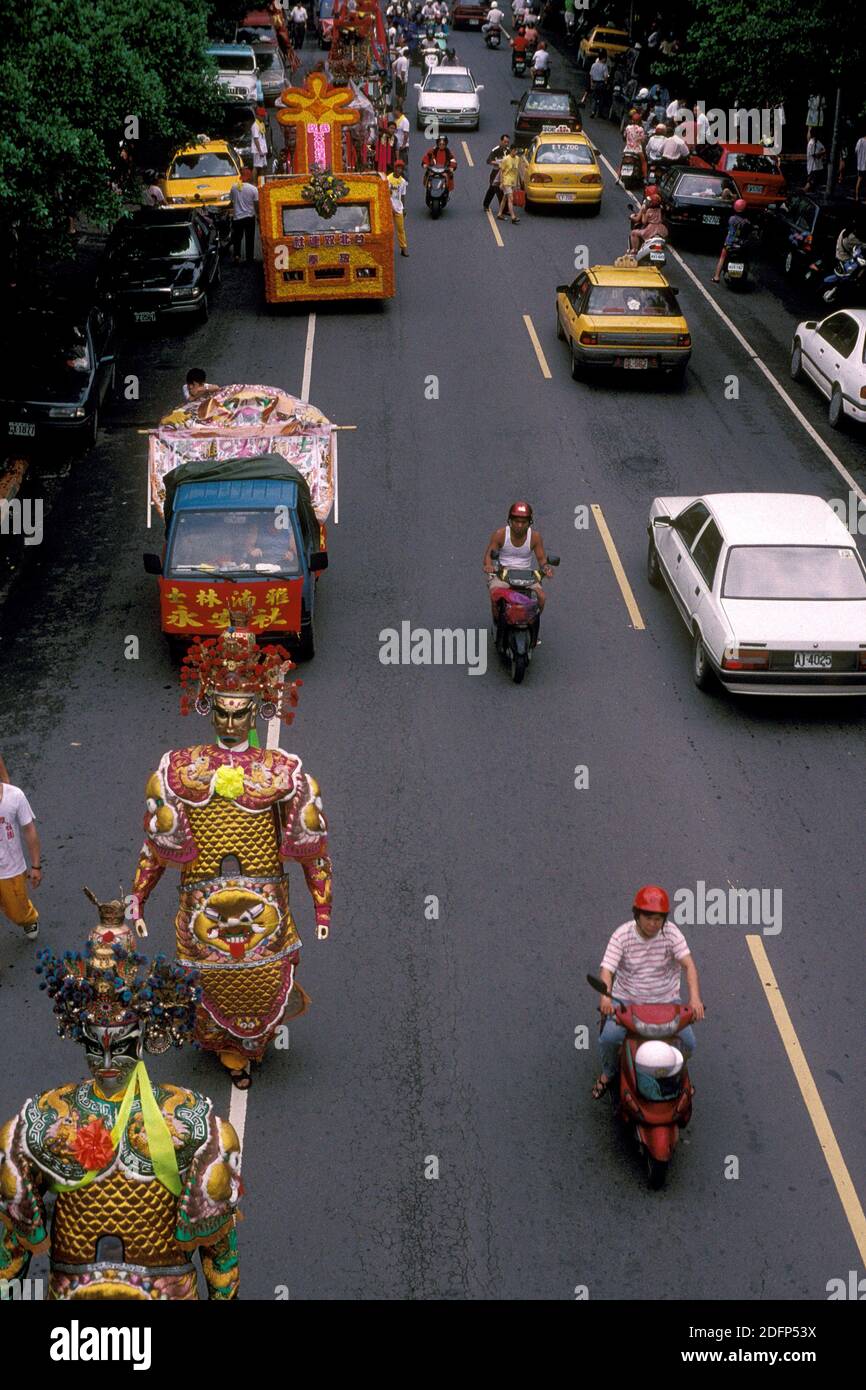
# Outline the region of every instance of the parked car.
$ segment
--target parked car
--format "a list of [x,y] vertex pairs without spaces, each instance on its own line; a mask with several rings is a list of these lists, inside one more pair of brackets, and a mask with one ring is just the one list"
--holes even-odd
[[586,208],[591,215],[597,215],[601,208],[603,179],[596,151],[587,135],[576,133],[552,134],[548,133],[534,138],[528,147],[522,169],[522,179],[526,194],[527,206],[538,204],[573,204]]
[[591,367],[637,370],[661,370],[678,382],[683,380],[691,353],[691,338],[688,326],[677,302],[677,292],[658,269],[649,267],[597,265],[579,273],[570,284],[556,287],[556,333],[569,344],[572,378],[581,379]]
[[626,31],[600,25],[594,27],[580,42],[578,50],[578,65],[587,70],[602,51],[610,58],[626,53],[631,46],[631,41]]
[[734,202],[738,196],[736,185],[730,177],[710,171],[703,172],[686,166],[668,166],[658,177],[657,184],[665,222],[672,235],[676,232],[688,232],[711,238],[719,244],[723,238]]
[[794,381],[809,377],[829,401],[828,416],[831,427],[841,428],[847,418],[862,422],[866,421],[866,309],[853,308],[834,313],[820,321],[809,321],[798,324],[793,337],[790,372]]
[[207,322],[212,295],[220,283],[219,234],[215,225],[203,212],[186,209],[160,209],[143,209],[117,224],[109,239],[105,265],[98,282],[100,293],[109,298],[117,315],[136,325],[156,324],[166,319],[193,318],[200,322]]
[[[241,181],[241,166],[237,155],[226,139],[202,141],[198,144],[185,147],[175,153],[167,170],[158,183],[169,205],[191,207],[204,205],[228,211],[231,188]],[[254,117],[253,108],[238,107],[236,103],[226,103],[224,109],[227,119],[246,110],[250,111],[250,125]]]
[[116,363],[113,316],[103,305],[82,306],[57,300],[46,306],[28,306],[10,314],[5,320],[0,411],[0,436],[8,448],[24,455],[50,450],[69,455],[86,451],[96,444],[100,409],[114,382]]
[[750,211],[763,210],[772,205],[785,202],[786,186],[778,157],[770,154],[762,145],[717,143],[696,146],[689,159],[690,167],[713,170],[730,175],[740,195],[745,201]]
[[490,0],[457,0],[452,10],[451,19],[451,25],[453,29],[468,28],[480,29],[486,18],[490,5]]
[[416,124],[419,131],[434,116],[439,126],[462,127],[478,129],[480,122],[480,94],[484,89],[483,84],[477,86],[469,68],[460,66],[439,66],[427,73],[423,82],[413,84],[418,93]]
[[282,55],[276,43],[253,42],[252,46],[257,60],[257,68],[265,103],[274,104],[285,88],[291,85],[290,76],[286,69]]
[[580,112],[573,94],[566,89],[551,89],[527,90],[520,99],[513,99],[511,104],[516,106],[514,133],[514,143],[519,146],[526,146],[533,136],[544,133],[582,133],[582,122]]
[[262,84],[259,78],[255,53],[249,44],[210,44],[205,53],[215,62],[218,83],[230,100],[261,104],[263,100]]
[[700,689],[710,689],[717,679],[727,691],[740,694],[789,695],[866,695],[866,570],[846,526],[827,501],[811,495],[749,492],[655,498],[650,509],[647,567],[650,584],[668,588],[692,637],[692,677]]
[[788,194],[783,204],[768,209],[764,236],[771,251],[780,260],[787,275],[803,277],[817,260],[832,268],[835,257],[835,245],[840,231],[846,228],[856,230],[866,237],[866,214],[861,206],[849,199],[798,190]]

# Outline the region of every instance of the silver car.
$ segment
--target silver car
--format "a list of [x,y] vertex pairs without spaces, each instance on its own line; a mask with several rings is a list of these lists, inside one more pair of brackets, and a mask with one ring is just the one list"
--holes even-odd
[[275,102],[285,88],[291,85],[289,74],[287,73],[281,53],[276,45],[269,43],[255,43],[253,47],[256,57],[258,73],[266,103],[271,104]]
[[717,682],[732,693],[780,695],[866,695],[866,571],[851,534],[833,507],[817,496],[781,493],[723,493],[700,496],[656,497],[649,517],[648,578],[655,587],[668,587],[692,637],[692,679],[703,690]]

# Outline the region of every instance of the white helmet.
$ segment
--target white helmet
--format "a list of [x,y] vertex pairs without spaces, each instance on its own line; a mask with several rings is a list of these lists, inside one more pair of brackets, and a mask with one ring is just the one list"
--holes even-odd
[[643,100],[649,97],[649,89],[643,86],[639,91],[637,95],[637,100]]
[[637,1069],[656,1077],[673,1077],[681,1070],[684,1063],[683,1053],[668,1043],[660,1040],[642,1042],[635,1052],[635,1064]]

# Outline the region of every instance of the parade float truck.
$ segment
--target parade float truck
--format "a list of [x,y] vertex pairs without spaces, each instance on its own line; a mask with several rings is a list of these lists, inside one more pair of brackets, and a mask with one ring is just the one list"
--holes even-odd
[[389,299],[395,294],[394,261],[394,226],[388,184],[375,172],[349,172],[348,130],[359,121],[359,111],[351,107],[352,89],[330,86],[324,73],[312,72],[301,89],[285,89],[276,118],[285,127],[295,127],[293,174],[269,177],[259,182],[259,218],[264,270],[265,298],[269,304],[342,299]]
[[286,642],[300,658],[311,659],[315,650],[316,582],[328,563],[326,521],[336,496],[336,436],[333,425],[315,408],[273,387],[232,385],[176,408],[149,434],[148,526],[155,509],[166,525],[163,554],[145,554],[145,570],[158,576],[161,628],[177,649],[194,637],[220,634],[229,624],[229,604],[238,597],[253,605],[249,625],[262,640]]

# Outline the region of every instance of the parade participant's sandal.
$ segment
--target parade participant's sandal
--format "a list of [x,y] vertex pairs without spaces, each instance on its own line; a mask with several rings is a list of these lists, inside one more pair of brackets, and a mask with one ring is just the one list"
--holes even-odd
[[599,1076],[593,1086],[591,1094],[594,1101],[602,1098],[611,1086],[612,1078],[603,1078]]
[[39,927],[38,921],[25,925],[23,928],[24,933],[28,939],[33,940],[38,936]]
[[407,249],[401,249],[401,255],[405,257],[409,257],[409,253]]
[[720,282],[719,278],[714,276],[715,277],[711,277],[712,283],[717,284],[721,283]]
[[250,1064],[246,1064],[243,1068],[228,1069],[230,1077],[234,1086],[241,1091],[246,1091],[250,1089],[252,1084],[252,1077]]
[[516,217],[512,217],[511,219],[513,224],[516,225],[518,224],[520,219]]

